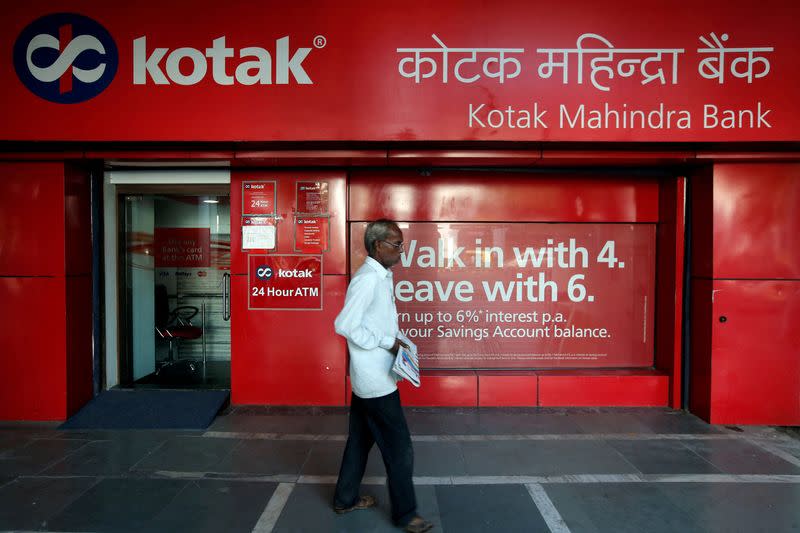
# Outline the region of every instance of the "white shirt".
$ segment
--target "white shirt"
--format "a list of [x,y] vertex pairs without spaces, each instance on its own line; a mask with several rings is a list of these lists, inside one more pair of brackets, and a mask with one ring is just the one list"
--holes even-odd
[[372,398],[384,396],[397,390],[396,379],[391,370],[395,358],[389,350],[393,347],[399,328],[394,298],[392,273],[373,258],[368,257],[353,277],[348,287],[344,306],[334,323],[336,332],[346,338],[350,355],[350,374],[352,390],[360,398]]

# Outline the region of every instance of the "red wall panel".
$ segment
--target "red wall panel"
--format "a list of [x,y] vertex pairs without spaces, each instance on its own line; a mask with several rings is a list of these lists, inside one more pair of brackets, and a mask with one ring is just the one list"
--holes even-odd
[[398,383],[398,387],[403,405],[410,406],[474,407],[478,405],[478,387],[477,376],[474,372],[454,371],[423,371],[420,377],[421,385],[418,389],[405,380]]
[[478,406],[538,406],[538,378],[534,372],[494,371],[478,371]]
[[90,183],[87,172],[73,165],[66,165],[64,184],[65,272],[67,336],[66,340],[67,394],[67,416],[71,416],[93,397],[92,317],[91,230]]
[[800,164],[792,163],[735,164],[714,165],[714,212],[714,251],[713,274],[715,278],[733,278],[800,279],[800,186]]
[[0,275],[17,276],[55,276],[64,274],[65,233],[64,204],[64,163],[5,163],[0,166],[0,261]]
[[[327,181],[329,185],[329,201],[330,217],[329,250],[323,254],[323,270],[325,274],[346,274],[346,224],[347,220],[346,185],[344,173],[329,171],[293,171],[235,170],[231,177],[231,269],[234,274],[247,274],[247,252],[242,250],[241,220],[242,208],[242,181],[276,180],[277,184],[276,198],[277,206],[276,212],[281,217],[277,229],[277,249],[270,253],[297,254],[294,250],[294,217],[296,202],[295,198],[297,181]],[[258,250],[250,250],[249,253],[264,253]]]
[[0,321],[3,325],[0,372],[9,378],[4,388],[0,419],[61,420],[81,407],[92,395],[91,319],[92,315],[90,201],[88,176],[80,169],[60,163],[9,163],[0,165],[0,225],[4,228],[0,236],[0,273],[2,285]]
[[356,171],[351,176],[349,197],[350,221],[366,221],[384,217],[406,221],[506,221],[573,222],[654,222],[658,220],[658,182],[653,178],[629,178],[610,176],[579,177],[575,175],[531,174],[500,172],[427,171],[420,172],[396,170],[392,171]]
[[800,358],[797,354],[800,343],[800,329],[796,326],[800,311],[800,281],[742,280],[714,280],[713,285],[713,314],[711,324],[713,341],[711,373],[711,423],[800,425]]
[[708,167],[697,171],[689,180],[691,201],[692,232],[691,247],[691,276],[712,278],[713,272],[714,239],[713,241],[714,225],[713,186],[712,169]]
[[[232,340],[232,402],[236,404],[267,404],[342,405],[344,401],[346,362],[345,340],[334,333],[333,322],[343,305],[346,286],[346,186],[344,173],[328,171],[288,171],[238,170],[233,172],[231,180],[231,228],[232,302],[231,334]],[[248,310],[248,254],[241,247],[242,181],[273,180],[277,182],[276,198],[278,215],[282,218],[278,225],[276,254],[294,254],[294,226],[296,182],[323,180],[329,182],[329,200],[330,222],[329,249],[323,256],[323,297],[323,311],[290,310],[282,311]],[[265,253],[252,249],[249,253]]]
[[691,341],[689,405],[690,411],[708,421],[711,414],[711,404],[712,338],[712,297],[713,282],[709,279],[693,279],[691,283],[691,317],[690,335]]
[[87,172],[73,165],[66,165],[64,181],[64,217],[65,239],[65,271],[67,275],[90,274],[92,259],[90,189],[89,177]]
[[628,371],[612,370],[602,371],[595,370],[566,372],[560,371],[549,371],[537,372],[539,379],[539,406],[667,406],[669,401],[669,375],[643,370],[634,370]]
[[66,367],[65,350],[66,324],[64,316],[65,298],[65,279],[49,277],[0,277],[0,329],[0,375],[5,376],[4,385],[0,389],[0,420],[63,420],[66,415]]
[[343,405],[345,392],[346,350],[345,340],[336,334],[333,327],[334,319],[343,306],[347,280],[345,276],[323,276],[323,311],[251,311],[247,309],[248,284],[246,275],[234,275],[232,282],[231,348],[232,352],[231,371],[232,404],[313,405]]
[[655,367],[670,374],[670,405],[675,408],[681,408],[681,372],[684,258],[684,239],[685,217],[684,209],[685,191],[685,178],[664,179],[660,185],[659,201],[660,205],[660,220],[657,227],[657,256],[655,304],[657,309],[655,314],[656,318]]
[[69,276],[65,278],[66,300],[66,377],[67,416],[71,416],[91,399],[93,394],[92,315],[92,279],[90,274],[75,276]]
[[800,364],[796,355],[798,337],[789,327],[797,315],[800,280],[800,235],[800,166],[796,163],[725,163],[703,170],[693,181],[693,266],[691,384],[690,405],[693,412],[714,423],[749,424],[797,424],[800,419]]

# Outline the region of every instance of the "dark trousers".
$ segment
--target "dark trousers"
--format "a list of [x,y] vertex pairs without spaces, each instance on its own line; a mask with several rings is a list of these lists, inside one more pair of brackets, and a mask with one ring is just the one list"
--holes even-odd
[[400,402],[399,391],[382,397],[365,399],[352,394],[349,421],[349,434],[343,457],[334,497],[334,505],[338,507],[349,507],[355,505],[359,497],[359,491],[372,445],[376,442],[382,455],[387,475],[391,506],[392,519],[397,525],[404,526],[416,515],[416,499],[412,481],[413,465],[413,450],[409,431]]

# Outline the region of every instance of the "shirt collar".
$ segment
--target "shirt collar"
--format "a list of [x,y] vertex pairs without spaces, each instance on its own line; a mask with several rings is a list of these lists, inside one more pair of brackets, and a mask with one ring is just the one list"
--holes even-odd
[[390,270],[385,268],[379,262],[373,258],[368,256],[365,260],[365,264],[369,265],[371,267],[379,274],[383,277],[391,277],[392,274]]

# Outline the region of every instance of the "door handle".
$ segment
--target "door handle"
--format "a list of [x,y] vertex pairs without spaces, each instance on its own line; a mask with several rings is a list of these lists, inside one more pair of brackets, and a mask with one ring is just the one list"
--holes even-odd
[[231,299],[230,297],[231,277],[230,273],[223,273],[223,321],[229,321],[231,317]]

